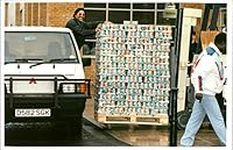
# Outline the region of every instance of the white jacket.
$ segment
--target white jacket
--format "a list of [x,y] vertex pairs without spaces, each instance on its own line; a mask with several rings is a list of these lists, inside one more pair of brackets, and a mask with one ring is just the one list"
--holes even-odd
[[211,95],[216,95],[214,94],[219,93],[223,90],[223,86],[225,81],[224,76],[224,69],[222,59],[222,54],[219,50],[214,43],[210,43],[208,47],[201,53],[195,61],[192,68],[191,81],[191,82],[194,86],[196,94],[197,93],[201,93]]

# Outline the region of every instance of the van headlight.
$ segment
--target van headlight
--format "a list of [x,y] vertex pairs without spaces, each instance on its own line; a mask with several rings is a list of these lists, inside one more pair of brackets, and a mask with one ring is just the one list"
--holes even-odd
[[60,92],[63,93],[76,93],[85,94],[87,91],[87,87],[86,83],[61,83],[60,86]]

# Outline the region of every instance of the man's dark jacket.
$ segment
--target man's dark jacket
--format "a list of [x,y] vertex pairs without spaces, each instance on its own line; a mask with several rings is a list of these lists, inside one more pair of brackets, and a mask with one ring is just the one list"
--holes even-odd
[[95,29],[99,23],[103,23],[99,21],[91,22],[84,22],[77,20],[79,19],[74,18],[72,19],[70,19],[67,23],[65,27],[66,27],[72,30],[78,45],[79,49],[82,47],[85,42],[85,39],[88,38],[93,38],[95,37],[95,33],[96,33]]

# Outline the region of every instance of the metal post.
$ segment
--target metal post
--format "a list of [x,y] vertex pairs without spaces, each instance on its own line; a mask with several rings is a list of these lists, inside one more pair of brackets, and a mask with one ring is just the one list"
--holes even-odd
[[217,26],[218,17],[219,11],[220,6],[218,5],[213,5],[213,11],[211,21],[211,23],[209,27],[210,30],[217,30],[218,29]]
[[177,146],[177,103],[178,87],[177,89],[178,83],[179,64],[180,51],[181,33],[182,29],[182,25],[183,9],[179,9],[177,15],[176,27],[175,34],[175,45],[171,52],[170,59],[171,57],[171,63],[169,64],[172,64],[170,68],[171,70],[171,90],[170,95],[169,110],[169,114],[170,132],[170,140],[169,138],[170,144],[168,145],[173,146]]

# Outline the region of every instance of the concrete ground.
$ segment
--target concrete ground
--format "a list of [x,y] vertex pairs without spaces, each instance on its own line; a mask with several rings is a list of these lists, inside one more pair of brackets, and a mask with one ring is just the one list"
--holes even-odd
[[[92,99],[88,99],[86,103],[86,109],[85,107],[84,117],[98,126],[101,127],[110,134],[116,138],[125,142],[131,145],[140,146],[168,146],[169,144],[169,138],[170,132],[167,126],[158,127],[160,126],[136,125],[137,126],[124,125],[110,125],[111,129],[106,129],[104,125],[96,121],[94,117],[94,95],[95,73],[95,59],[92,59],[92,64],[90,67],[86,67],[85,70],[86,78],[91,79],[91,85],[92,85],[91,89]],[[213,130],[207,126],[204,128],[202,128],[196,137],[195,146],[219,146],[219,142],[218,139]],[[177,144],[179,147],[179,141],[184,131],[182,130],[178,130],[177,140]]]
[[[169,146],[169,141],[170,131],[168,127],[169,126],[162,126],[142,125],[138,125],[116,124],[108,124],[107,126],[103,124],[96,121],[94,117],[94,101],[93,99],[89,99],[86,103],[86,108],[84,113],[84,117],[104,130],[119,140],[123,141],[131,145],[138,146]],[[219,142],[217,137],[213,130],[209,126],[205,125],[200,130],[196,137],[195,146],[219,146]],[[184,131],[182,130],[178,130],[177,140],[177,144],[179,147],[179,141]]]

